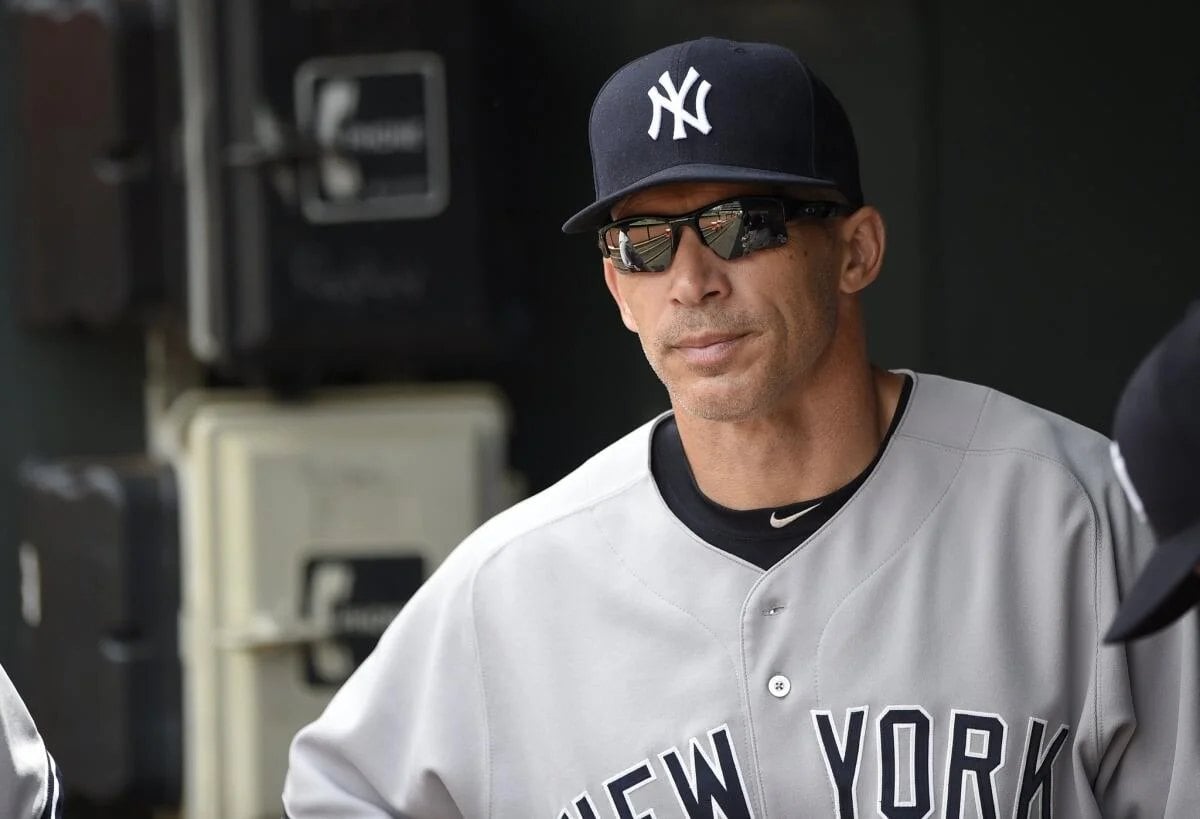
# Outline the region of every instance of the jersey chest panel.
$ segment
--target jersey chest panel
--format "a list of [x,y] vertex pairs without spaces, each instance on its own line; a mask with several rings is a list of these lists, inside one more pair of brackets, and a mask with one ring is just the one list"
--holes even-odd
[[500,814],[575,819],[770,816],[1041,816],[1041,800],[1052,800],[1058,815],[1075,815],[1068,757],[1086,707],[1095,626],[1091,617],[1094,534],[1086,503],[1072,480],[1054,465],[1018,455],[970,455],[901,439],[853,502],[773,571],[763,573],[702,544],[664,511],[649,485],[594,508],[542,541],[480,573],[478,612]]

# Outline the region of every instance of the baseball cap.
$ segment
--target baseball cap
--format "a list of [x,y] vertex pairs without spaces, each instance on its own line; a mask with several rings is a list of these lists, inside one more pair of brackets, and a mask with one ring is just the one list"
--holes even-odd
[[797,55],[783,46],[708,37],[672,45],[637,59],[616,71],[601,88],[590,111],[589,132],[596,200],[567,220],[562,229],[568,234],[597,229],[609,221],[611,206],[634,192],[662,184],[682,182],[737,182],[826,187],[840,191],[855,208],[863,204],[855,139],[846,113],[831,91]]
[[1182,320],[1150,352],[1135,371],[1119,400],[1114,422],[1113,463],[1132,504],[1149,523],[1160,543],[1124,600],[1105,639],[1110,643],[1143,636],[1169,625],[1200,600],[1200,578],[1193,569],[1200,561],[1200,409],[1200,301],[1193,303]]

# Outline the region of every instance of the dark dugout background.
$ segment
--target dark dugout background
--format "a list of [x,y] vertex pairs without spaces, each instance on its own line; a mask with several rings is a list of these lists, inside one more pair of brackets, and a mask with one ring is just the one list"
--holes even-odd
[[[908,0],[662,0],[598,4],[562,0],[511,0],[509,10],[517,39],[497,46],[515,52],[504,98],[520,127],[499,141],[520,182],[508,195],[525,247],[520,257],[493,257],[490,275],[528,282],[534,326],[533,345],[520,366],[495,374],[514,406],[511,462],[537,491],[602,446],[666,406],[666,396],[645,365],[635,338],[623,330],[602,283],[596,252],[587,238],[561,236],[558,225],[592,194],[585,123],[592,96],[609,73],[629,58],[671,42],[705,34],[782,42],[807,56],[843,100],[858,131],[867,196],[887,217],[890,243],[884,275],[868,296],[872,352],[881,365],[909,367],[987,383],[1107,433],[1116,396],[1138,360],[1200,291],[1192,250],[1200,172],[1194,153],[1200,142],[1200,68],[1182,3],[1127,6],[1108,14],[1084,2],[979,4]],[[0,15],[0,404],[0,660],[8,663],[18,609],[15,468],[23,457],[142,451],[143,343],[136,330],[76,336],[30,332],[17,319],[14,241],[22,206],[10,194],[20,136],[14,129],[11,33]]]

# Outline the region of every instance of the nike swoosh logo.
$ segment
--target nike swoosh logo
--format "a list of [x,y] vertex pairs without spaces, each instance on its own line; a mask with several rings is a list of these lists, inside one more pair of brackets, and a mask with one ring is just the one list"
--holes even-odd
[[770,517],[770,525],[774,528],[783,528],[814,509],[821,505],[817,503],[801,511],[783,518],[777,518],[773,511]]

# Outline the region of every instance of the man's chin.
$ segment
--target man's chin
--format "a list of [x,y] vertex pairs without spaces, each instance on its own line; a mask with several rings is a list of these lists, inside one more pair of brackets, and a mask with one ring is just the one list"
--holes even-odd
[[704,379],[709,383],[689,385],[685,388],[671,392],[672,403],[676,410],[702,420],[716,422],[732,422],[744,420],[753,416],[762,404],[760,392],[727,379],[724,383],[712,383],[719,379]]

